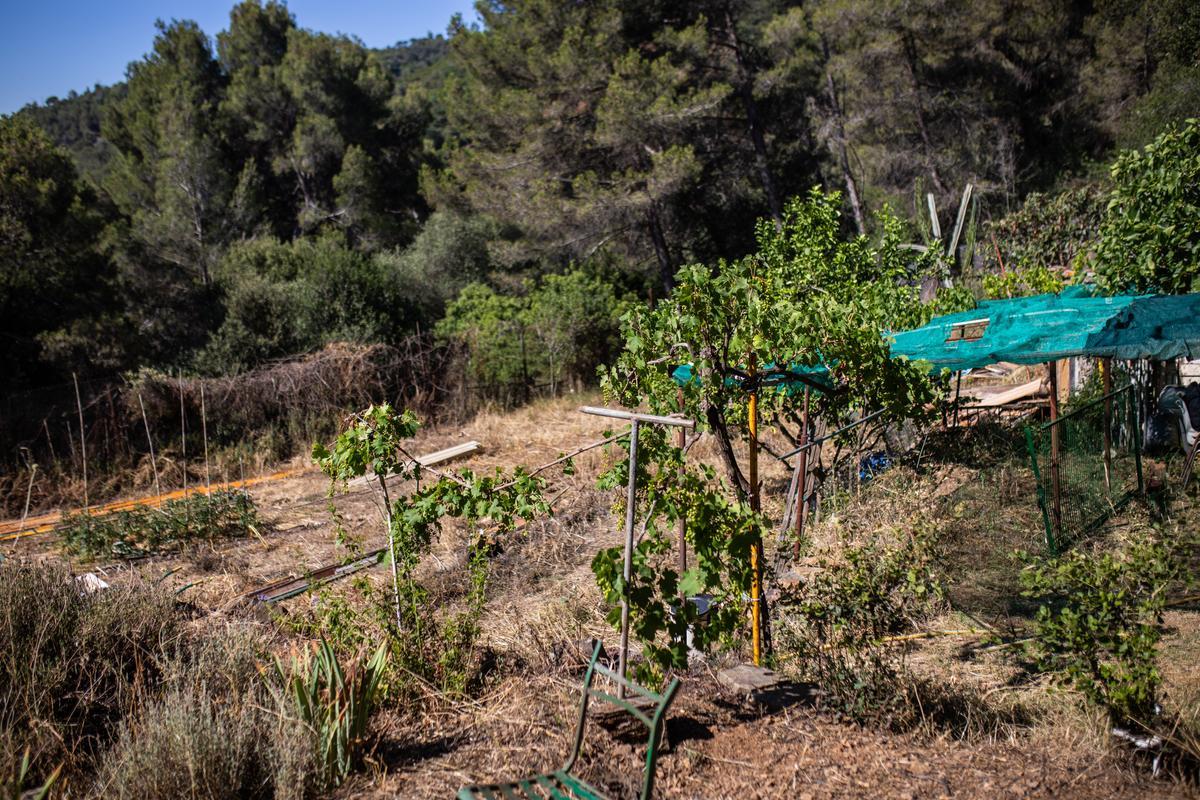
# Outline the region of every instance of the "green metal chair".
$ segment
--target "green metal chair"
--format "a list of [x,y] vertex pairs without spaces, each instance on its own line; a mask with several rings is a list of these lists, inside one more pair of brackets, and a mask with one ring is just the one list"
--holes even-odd
[[[603,793],[571,772],[581,752],[590,699],[594,698],[621,707],[649,729],[641,799],[646,800],[652,797],[658,748],[662,737],[665,713],[680,684],[675,678],[661,695],[636,684],[597,663],[602,647],[598,641],[589,663],[584,680],[582,696],[572,752],[561,769],[512,782],[475,785],[461,788],[457,796],[458,800],[511,800],[551,798],[555,800],[607,800]],[[644,701],[641,705],[632,698],[625,699],[592,687],[592,681],[597,672]]]

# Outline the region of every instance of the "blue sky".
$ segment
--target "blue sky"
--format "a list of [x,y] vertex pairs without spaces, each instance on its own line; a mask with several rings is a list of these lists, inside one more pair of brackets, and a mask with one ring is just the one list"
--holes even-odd
[[[155,19],[194,19],[210,37],[227,27],[228,13],[236,0],[0,0],[0,114],[9,113],[31,102],[121,80],[128,63],[142,57],[153,45]],[[444,33],[452,14],[461,12],[468,21],[476,19],[471,0],[292,0],[287,4],[301,27],[327,32],[355,35],[370,47],[381,47],[429,33]]]

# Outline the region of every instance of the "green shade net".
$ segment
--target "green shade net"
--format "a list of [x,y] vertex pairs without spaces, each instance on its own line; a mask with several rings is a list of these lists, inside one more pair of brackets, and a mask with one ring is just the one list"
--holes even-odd
[[[780,389],[789,394],[800,391],[806,386],[818,391],[829,388],[828,368],[823,364],[812,366],[793,364],[785,370],[776,368],[775,364],[768,364],[764,370],[760,386]],[[672,368],[671,375],[675,382],[682,386],[699,380],[695,375],[692,365],[686,364]],[[727,378],[726,383],[732,387],[741,383],[737,378]]]
[[1148,358],[1158,360],[1200,357],[1200,293],[1187,295],[1159,296],[1137,299],[1126,309],[1110,320],[1103,330],[1089,337],[1083,355],[1104,356],[1120,359]]
[[[1096,296],[1090,287],[1071,286],[1056,294],[979,302],[975,309],[935,318],[921,328],[892,334],[891,355],[929,363],[934,370],[962,371],[1000,362],[1037,364],[1075,356],[1108,357],[1128,360],[1144,358],[1161,360],[1200,357],[1200,293],[1174,296],[1144,295]],[[806,384],[827,382],[827,367],[795,365],[763,382],[792,392]],[[675,368],[673,377],[680,385],[695,380],[690,364]]]
[[1094,296],[1088,287],[1071,286],[1059,294],[980,302],[975,309],[939,317],[918,329],[895,334],[891,354],[954,371],[975,368],[1002,361],[1023,364],[1042,363],[1075,356],[1167,359],[1200,355],[1200,294],[1173,296]]

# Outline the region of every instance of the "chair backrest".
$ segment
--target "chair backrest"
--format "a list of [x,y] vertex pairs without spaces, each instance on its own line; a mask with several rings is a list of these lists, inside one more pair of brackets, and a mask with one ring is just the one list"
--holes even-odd
[[[569,773],[581,751],[589,703],[593,699],[620,707],[648,728],[647,750],[643,773],[642,791],[640,797],[646,800],[652,796],[657,752],[665,722],[664,716],[679,686],[679,680],[674,678],[663,693],[656,693],[629,680],[597,662],[603,649],[602,644],[597,642],[590,660],[584,680],[578,722],[572,751],[562,770]],[[593,687],[593,681],[598,673],[617,685],[617,695]],[[642,698],[650,703],[635,703],[635,698]],[[632,694],[632,698],[619,696],[623,694]]]

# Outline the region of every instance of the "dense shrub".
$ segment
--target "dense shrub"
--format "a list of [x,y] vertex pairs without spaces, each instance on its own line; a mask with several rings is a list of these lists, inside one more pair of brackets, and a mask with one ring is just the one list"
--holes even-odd
[[1116,160],[1111,171],[1113,187],[1099,232],[1095,268],[1098,285],[1110,292],[1133,291],[1178,294],[1200,290],[1200,119],[1190,119],[1180,128],[1169,130],[1143,149],[1127,151]]
[[1030,193],[1019,209],[987,224],[980,249],[987,273],[1035,269],[1064,270],[1077,268],[1088,255],[1104,212],[1104,194],[1098,186],[1088,185],[1054,194]]
[[1041,668],[1059,674],[1066,683],[1106,710],[1115,723],[1151,724],[1157,714],[1161,677],[1157,665],[1157,652],[1168,589],[1186,573],[1182,558],[1190,538],[1179,536],[1169,541],[1140,541],[1119,552],[1088,553],[1075,551],[1061,558],[1035,561],[1021,576],[1025,595],[1041,601],[1036,618],[1036,635],[1031,649]]
[[24,747],[30,747],[34,779],[42,779],[58,765],[86,763],[111,736],[115,725],[161,674],[156,654],[175,645],[181,636],[180,620],[170,595],[137,584],[87,594],[65,569],[8,562],[0,566],[0,716],[0,775],[13,775]]
[[626,304],[609,282],[578,270],[562,275],[547,275],[537,284],[527,283],[523,295],[506,295],[480,283],[468,285],[448,307],[436,330],[441,340],[461,342],[468,351],[468,371],[483,393],[491,397],[525,399],[535,386],[546,386],[553,393],[566,384],[579,386],[594,379],[596,369],[616,352],[620,317]]
[[901,632],[926,615],[943,590],[936,571],[935,535],[926,525],[892,543],[880,535],[864,544],[847,546],[833,558],[821,558],[818,573],[785,598],[782,625],[785,650],[790,650],[803,676],[821,687],[831,708],[853,719],[880,718],[895,722],[903,713],[912,683],[903,666],[903,651],[885,640]]
[[378,257],[396,277],[407,299],[418,309],[422,325],[430,325],[444,313],[445,307],[467,284],[485,280],[492,266],[488,243],[494,227],[479,217],[462,217],[440,210],[429,217],[412,243],[402,250],[382,254]]
[[334,341],[368,343],[397,341],[420,321],[420,312],[394,259],[369,255],[350,248],[339,236],[329,235],[314,240],[306,239],[285,243],[269,238],[250,240],[230,247],[217,269],[217,280],[224,296],[224,320],[196,359],[199,368],[214,373],[237,372],[270,359],[312,350]]
[[982,280],[983,293],[987,299],[1005,299],[1037,294],[1058,293],[1063,289],[1064,283],[1060,276],[1043,265],[1038,264],[1030,267],[1007,270],[1001,273],[985,274]]

